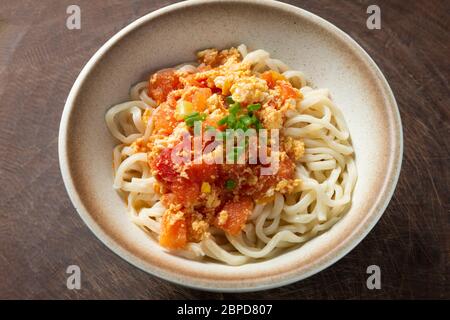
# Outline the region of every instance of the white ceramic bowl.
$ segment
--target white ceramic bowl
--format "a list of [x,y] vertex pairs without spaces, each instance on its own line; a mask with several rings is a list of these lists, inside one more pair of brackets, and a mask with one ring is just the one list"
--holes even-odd
[[[286,4],[270,1],[188,1],[169,6],[144,16],[120,31],[99,49],[82,70],[70,93],[62,116],[59,139],[59,153],[61,170],[67,190],[74,205],[81,217],[98,238],[117,254],[134,265],[156,276],[187,286],[217,291],[246,291],[272,288],[303,279],[329,266],[345,255],[363,239],[382,215],[393,193],[400,170],[402,154],[402,137],[401,122],[394,97],[381,71],[363,49],[346,34],[328,22],[313,14]],[[352,207],[342,220],[325,233],[297,248],[270,260],[239,266],[230,266],[218,263],[191,261],[167,253],[150,237],[128,220],[125,205],[113,189],[112,160],[112,148],[116,143],[108,131],[104,119],[105,111],[116,103],[128,100],[129,86],[147,77],[151,71],[193,60],[197,50],[212,47],[225,48],[243,43],[252,49],[262,48],[287,63],[293,68],[304,72],[315,86],[329,88],[333,99],[342,110],[348,125],[355,150],[358,175],[358,181],[354,191]]]

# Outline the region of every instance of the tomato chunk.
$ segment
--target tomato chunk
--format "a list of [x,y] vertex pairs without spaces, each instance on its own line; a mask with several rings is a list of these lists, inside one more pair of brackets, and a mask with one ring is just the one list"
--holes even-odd
[[172,203],[179,204],[185,207],[189,207],[195,204],[201,192],[201,182],[212,179],[211,176],[216,172],[215,165],[211,165],[201,164],[192,166],[188,174],[193,175],[187,179],[180,176],[180,173],[176,169],[171,157],[172,153],[172,148],[166,148],[161,151],[159,155],[155,158],[151,164],[152,169],[156,171],[156,178],[161,182],[168,191],[164,196],[165,205]]
[[206,77],[202,78],[196,78],[196,74],[191,74],[186,76],[185,76],[183,80],[184,80],[185,84],[190,86],[197,87],[207,87],[207,79]]
[[183,205],[185,207],[190,207],[195,204],[199,197],[201,193],[201,188],[200,184],[196,183],[184,178],[180,177],[180,178],[173,182],[169,186],[174,196],[174,201],[179,204]]
[[281,90],[281,96],[283,100],[286,100],[292,98],[296,99],[300,97],[300,92],[294,88],[293,89],[292,85],[285,81],[280,81],[276,83],[278,84]]
[[[259,185],[257,189],[255,189],[255,196],[263,194],[272,187],[276,185],[280,181],[284,179],[291,180],[295,178],[295,164],[290,158],[286,157],[279,162],[278,169],[274,174],[265,175],[261,175],[259,181]],[[277,168],[272,168],[275,169]]]
[[164,247],[171,249],[180,249],[186,246],[188,235],[186,221],[184,217],[180,218],[173,215],[170,211],[166,211],[163,216],[161,227],[161,233],[159,239],[159,243]]
[[153,170],[157,171],[156,177],[161,181],[174,182],[178,178],[179,174],[174,168],[174,164],[171,158],[172,149],[166,148],[161,151],[158,157],[157,156],[151,165]]
[[260,77],[266,81],[269,88],[273,89],[274,88],[277,81],[280,80],[286,80],[286,78],[281,74],[275,71],[271,70],[263,72]]
[[251,198],[247,197],[243,197],[237,201],[233,201],[227,202],[223,208],[227,215],[226,221],[220,225],[220,219],[217,226],[232,235],[237,235],[242,229],[244,227],[248,217],[251,213],[253,209],[253,202]]
[[194,106],[194,109],[198,111],[203,111],[206,109],[207,105],[207,100],[212,94],[212,93],[211,89],[207,88],[198,88],[195,92],[192,97],[192,102]]
[[176,74],[174,69],[164,69],[157,72],[150,77],[148,88],[148,95],[155,100],[158,105],[166,100],[168,95],[171,91],[180,88],[180,83],[179,78]]
[[279,168],[277,174],[276,172],[276,176],[278,180],[285,179],[294,179],[295,173],[295,164],[289,157],[285,157],[284,159],[279,162]]
[[170,135],[173,131],[173,130],[177,125],[177,121],[175,117],[175,110],[171,108],[168,104],[163,103],[159,107],[155,109],[154,116],[154,130],[156,134]]
[[218,171],[217,164],[208,164],[203,162],[199,164],[193,163],[193,162],[188,165],[188,166],[186,170],[187,175],[188,175],[190,180],[191,180],[198,183],[207,182],[211,182],[215,180],[218,176]]

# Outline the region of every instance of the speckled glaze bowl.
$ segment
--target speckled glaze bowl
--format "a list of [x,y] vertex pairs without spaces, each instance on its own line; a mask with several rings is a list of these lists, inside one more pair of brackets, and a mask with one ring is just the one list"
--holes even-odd
[[[400,170],[402,155],[402,136],[401,121],[394,96],[380,69],[362,48],[346,34],[328,22],[313,14],[286,4],[270,1],[206,1],[186,1],[169,6],[142,17],[120,31],[99,49],[82,70],[69,94],[61,120],[59,139],[59,155],[62,174],[70,198],[81,217],[98,238],[113,251],[132,264],[154,275],[186,286],[216,291],[253,291],[282,286],[308,277],[331,265],[352,250],[367,234],[381,217],[394,191]],[[333,99],[342,110],[348,125],[355,150],[358,178],[350,211],[330,230],[299,247],[270,260],[235,267],[213,262],[190,261],[167,253],[150,237],[128,220],[124,203],[113,189],[112,150],[116,143],[108,131],[104,118],[106,110],[115,104],[127,100],[130,85],[148,77],[150,72],[187,61],[193,61],[197,50],[212,47],[224,48],[244,43],[251,49],[263,48],[295,69],[303,71],[315,86],[329,88]]]

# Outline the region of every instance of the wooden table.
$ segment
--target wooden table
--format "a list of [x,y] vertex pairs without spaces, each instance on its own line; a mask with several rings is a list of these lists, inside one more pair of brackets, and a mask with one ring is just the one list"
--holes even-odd
[[[269,291],[241,294],[223,294],[198,291],[171,284],[140,271],[117,256],[98,241],[81,220],[68,198],[59,171],[57,150],[58,126],[66,97],[81,68],[98,48],[111,36],[138,17],[171,3],[166,0],[105,1],[71,0],[1,0],[0,8],[0,298],[113,298],[117,299],[230,298],[322,299],[419,298],[450,298],[449,275],[450,238],[449,219],[449,42],[448,26],[450,1],[399,1],[302,0],[290,2],[325,18],[352,36],[376,61],[386,76],[397,98],[403,123],[405,147],[402,172],[394,197],[379,223],[360,245],[332,267],[304,281]],[[74,3],[81,7],[82,27],[78,32],[65,28],[67,6]],[[66,287],[66,267],[72,264],[80,266],[82,273],[82,289],[70,291]],[[381,8],[382,30],[367,30],[366,25],[366,8],[374,2]],[[372,264],[380,265],[382,290],[367,290],[366,285],[366,267]]]

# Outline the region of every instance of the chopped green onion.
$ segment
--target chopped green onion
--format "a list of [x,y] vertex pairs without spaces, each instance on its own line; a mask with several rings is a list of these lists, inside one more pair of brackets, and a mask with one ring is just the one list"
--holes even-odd
[[225,116],[225,117],[221,119],[217,122],[219,126],[220,125],[223,125],[227,123],[228,123],[228,116]]
[[233,104],[234,104],[234,100],[233,100],[232,96],[228,96],[227,98],[226,96],[226,103],[230,105]]
[[252,123],[253,125],[253,122],[252,117],[251,117],[247,115],[240,117],[240,122],[241,122],[247,127],[249,127]]
[[243,129],[241,130],[245,131],[249,128],[248,127],[242,120],[242,118],[240,118],[237,122],[234,129]]
[[230,179],[226,181],[225,184],[226,189],[231,190],[235,188],[236,186],[236,182],[234,180]]
[[247,107],[247,113],[241,114],[239,117],[238,115],[241,111],[241,106],[239,102],[234,102],[236,103],[231,104],[229,110],[229,114],[223,118],[218,121],[218,125],[227,125],[228,128],[233,129],[241,129],[246,131],[254,124],[258,130],[262,128],[257,117],[252,112],[261,108],[261,104],[252,104]]
[[185,120],[195,117],[199,116],[199,113],[197,112],[192,112],[190,113],[184,117],[184,121]]
[[251,112],[259,110],[261,108],[261,104],[257,103],[258,104],[252,104],[247,106],[247,110]]
[[240,110],[241,106],[239,102],[237,102],[231,105],[229,110],[230,114],[232,114],[236,115]]
[[227,117],[227,123],[229,128],[233,128],[234,130],[236,123],[236,115],[232,113],[230,113]]
[[193,112],[184,118],[187,126],[192,127],[196,121],[202,121],[206,119],[206,115],[202,113],[203,114],[199,114],[198,112]]

